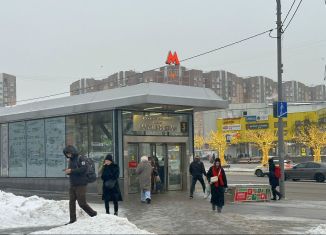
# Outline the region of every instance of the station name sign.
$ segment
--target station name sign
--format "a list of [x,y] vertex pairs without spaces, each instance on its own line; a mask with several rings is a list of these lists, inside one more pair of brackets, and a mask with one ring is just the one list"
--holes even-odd
[[143,115],[133,115],[133,131],[144,131],[165,132],[173,132],[178,133],[187,131],[185,127],[186,126],[187,126],[185,122],[180,122],[180,119],[177,117],[170,117],[158,115],[157,116]]

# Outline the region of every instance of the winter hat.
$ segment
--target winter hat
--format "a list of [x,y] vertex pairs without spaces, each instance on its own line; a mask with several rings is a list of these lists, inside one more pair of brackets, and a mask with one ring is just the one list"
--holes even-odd
[[106,155],[106,156],[105,160],[109,160],[109,161],[113,162],[113,156],[110,154]]
[[141,158],[141,162],[143,162],[148,161],[148,157],[146,156],[142,156]]

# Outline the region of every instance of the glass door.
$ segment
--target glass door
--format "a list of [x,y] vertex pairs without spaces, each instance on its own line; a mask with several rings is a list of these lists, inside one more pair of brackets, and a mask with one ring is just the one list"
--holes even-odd
[[168,190],[179,190],[182,188],[181,169],[181,150],[180,145],[176,144],[169,144],[167,145],[168,163],[168,167],[167,171],[168,177]]
[[137,193],[139,190],[139,183],[138,178],[136,174],[136,170],[138,163],[140,159],[139,158],[138,152],[139,148],[138,149],[138,144],[134,143],[135,144],[131,143],[133,144],[128,144],[128,189],[129,187],[128,192],[131,193]]

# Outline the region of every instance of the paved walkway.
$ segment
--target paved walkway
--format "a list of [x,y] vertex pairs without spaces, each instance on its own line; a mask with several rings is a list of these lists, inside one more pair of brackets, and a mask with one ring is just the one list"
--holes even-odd
[[[212,211],[209,199],[205,199],[199,189],[194,195],[194,199],[189,199],[188,192],[171,192],[160,194],[154,194],[152,200],[152,204],[144,204],[140,202],[140,194],[130,195],[128,200],[120,203],[119,216],[124,217],[142,229],[159,234],[252,234],[301,233],[309,229],[325,222],[325,216],[326,202],[320,208],[317,201],[316,206],[310,207],[306,205],[302,208],[292,201],[286,200],[264,203],[251,203],[227,204],[223,209],[222,215]],[[50,194],[47,192],[36,192],[22,191],[18,192],[13,190],[14,194],[25,195],[38,195],[47,198],[60,200],[68,198],[68,193],[63,193]],[[100,213],[104,213],[104,206],[98,195],[89,195],[88,199]],[[12,230],[9,232],[28,232],[36,229],[26,230],[21,231],[17,230]]]

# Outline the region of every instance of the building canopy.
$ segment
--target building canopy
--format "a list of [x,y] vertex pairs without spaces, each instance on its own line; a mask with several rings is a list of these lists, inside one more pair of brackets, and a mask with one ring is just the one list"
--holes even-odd
[[91,112],[114,109],[123,109],[143,111],[168,111],[172,112],[201,111],[205,111],[217,109],[223,109],[228,107],[228,102],[222,99],[214,93],[211,89],[205,88],[165,84],[152,83],[144,83],[133,86],[130,86],[73,96],[58,98],[19,105],[0,109],[0,123],[31,119]]

